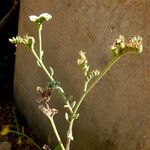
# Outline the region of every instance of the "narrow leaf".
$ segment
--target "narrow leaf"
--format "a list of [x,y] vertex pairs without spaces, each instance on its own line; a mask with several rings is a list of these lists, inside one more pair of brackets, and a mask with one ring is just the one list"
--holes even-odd
[[51,69],[49,71],[52,77],[54,75],[54,71],[52,67],[48,68]]
[[69,117],[68,113],[65,113],[65,118],[68,122],[69,121]]
[[73,101],[73,103],[71,105],[72,108],[74,108],[76,104],[76,101]]

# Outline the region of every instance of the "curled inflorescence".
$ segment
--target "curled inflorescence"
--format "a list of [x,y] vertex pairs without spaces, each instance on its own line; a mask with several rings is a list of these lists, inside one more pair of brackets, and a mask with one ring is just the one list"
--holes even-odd
[[80,66],[83,71],[85,76],[86,76],[89,69],[88,62],[88,61],[85,55],[86,53],[87,52],[80,51],[79,53],[80,57],[81,58],[77,60],[78,65]]
[[85,78],[86,81],[89,81],[93,78],[99,75],[100,73],[100,71],[96,69],[97,70],[94,70],[90,72],[89,72]]
[[26,45],[30,48],[33,48],[34,47],[35,39],[32,37],[28,35],[26,35],[22,37],[21,36],[17,36],[10,39],[9,40],[11,43],[16,45],[17,47],[17,44],[22,44]]

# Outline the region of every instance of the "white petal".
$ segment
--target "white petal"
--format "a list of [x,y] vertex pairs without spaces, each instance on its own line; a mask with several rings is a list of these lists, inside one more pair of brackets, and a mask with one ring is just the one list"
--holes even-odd
[[29,20],[35,22],[38,18],[38,17],[34,15],[30,15],[32,16],[29,16]]
[[41,17],[45,18],[46,21],[50,20],[51,18],[52,20],[52,15],[51,15],[47,13],[43,13],[38,17],[41,18]]

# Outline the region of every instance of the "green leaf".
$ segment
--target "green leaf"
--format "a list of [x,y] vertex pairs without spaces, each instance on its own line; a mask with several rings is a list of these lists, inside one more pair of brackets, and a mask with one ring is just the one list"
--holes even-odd
[[76,101],[73,101],[73,103],[71,105],[72,108],[74,108],[76,104]]
[[53,149],[56,150],[62,150],[61,146],[59,145],[58,145]]
[[0,133],[1,136],[7,135],[10,131],[10,125],[6,125],[2,130]]
[[68,121],[69,123],[70,118],[69,120],[69,116],[67,112],[66,111],[65,116],[66,121]]
[[50,66],[49,71],[52,77],[54,75],[54,71],[52,67],[51,68]]

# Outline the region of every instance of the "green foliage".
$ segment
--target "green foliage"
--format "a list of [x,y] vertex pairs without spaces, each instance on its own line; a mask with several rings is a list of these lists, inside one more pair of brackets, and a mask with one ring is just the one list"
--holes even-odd
[[54,88],[57,88],[59,85],[60,87],[60,82],[58,81],[52,81],[48,82],[48,86],[47,84],[48,88],[56,89]]
[[62,150],[61,146],[59,145],[58,145],[53,149],[56,150]]
[[2,130],[0,133],[1,137],[2,136],[6,135],[10,133],[10,125],[6,125]]

